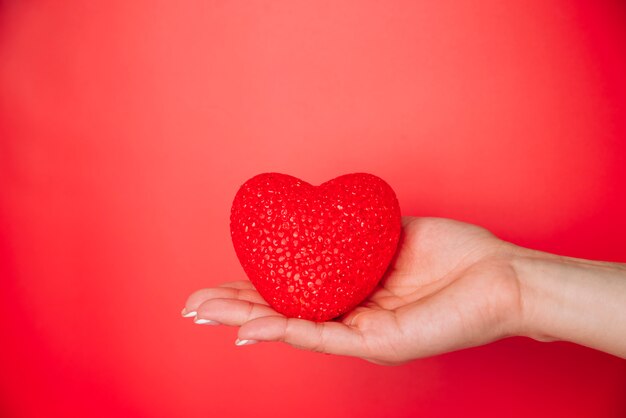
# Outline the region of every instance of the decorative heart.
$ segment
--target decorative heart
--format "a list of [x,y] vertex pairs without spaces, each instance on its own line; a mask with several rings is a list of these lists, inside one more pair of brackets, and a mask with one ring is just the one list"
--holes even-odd
[[382,277],[396,250],[401,228],[401,219],[399,205],[394,192],[386,182],[372,174],[360,173],[343,175],[316,187],[292,176],[276,173],[264,173],[251,178],[238,190],[232,206],[230,223],[231,235],[236,253],[247,275],[262,297],[277,311],[287,316],[319,321],[329,320],[349,311],[366,298]]

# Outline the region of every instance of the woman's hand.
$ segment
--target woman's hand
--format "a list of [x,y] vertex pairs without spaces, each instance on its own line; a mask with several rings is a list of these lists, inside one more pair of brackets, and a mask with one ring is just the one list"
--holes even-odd
[[287,318],[273,310],[262,298],[249,281],[239,281],[197,291],[189,297],[183,312],[185,317],[196,316],[195,323],[239,326],[237,345],[243,345],[263,341],[283,341],[295,347],[320,352],[359,357],[378,364],[400,364],[414,359],[487,343],[504,337],[519,334],[522,312],[520,284],[511,261],[520,248],[498,239],[486,230],[476,226],[446,219],[404,217],[403,232],[397,253],[386,274],[377,287],[364,302],[352,311],[333,321],[317,323],[301,319]]

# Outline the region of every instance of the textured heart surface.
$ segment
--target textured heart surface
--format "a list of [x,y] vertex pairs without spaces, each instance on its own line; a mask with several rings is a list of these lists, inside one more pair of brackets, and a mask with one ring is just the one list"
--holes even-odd
[[277,311],[287,316],[319,321],[332,319],[354,308],[372,291],[385,272],[396,250],[401,230],[401,219],[399,205],[393,190],[385,181],[371,174],[359,173],[343,175],[316,187],[292,176],[276,173],[266,173],[255,176],[242,185],[235,197],[231,212],[231,234],[236,253],[247,275],[262,297]]

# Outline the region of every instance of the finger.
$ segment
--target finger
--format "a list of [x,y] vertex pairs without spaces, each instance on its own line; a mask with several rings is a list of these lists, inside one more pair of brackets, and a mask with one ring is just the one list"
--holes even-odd
[[248,289],[255,290],[255,288],[253,284],[248,280],[240,280],[238,281],[233,281],[220,284],[218,287],[227,287],[239,289]]
[[302,349],[324,353],[364,357],[367,351],[361,334],[356,330],[338,322],[328,322],[318,323],[306,320],[294,318],[288,318],[281,316],[266,316],[244,323],[238,333],[239,340],[274,341],[281,341]]
[[208,300],[220,298],[223,299],[234,299],[267,305],[267,303],[256,290],[246,289],[241,289],[222,287],[215,288],[211,288],[201,289],[191,294],[186,302],[183,315],[188,316],[195,316],[195,313],[200,305]]
[[[219,298],[206,301],[197,308],[196,322],[199,319],[214,321],[226,325],[237,326],[254,319],[269,316],[275,316],[279,314],[269,306],[244,300],[230,299],[222,299]],[[202,321],[199,323],[206,323]]]
[[352,310],[341,315],[336,319],[346,325],[353,328],[355,324],[355,320],[361,313],[371,311],[371,308],[364,306],[358,306]]
[[403,216],[401,219],[401,223],[402,227],[406,227],[407,226],[415,220],[416,218],[412,216]]

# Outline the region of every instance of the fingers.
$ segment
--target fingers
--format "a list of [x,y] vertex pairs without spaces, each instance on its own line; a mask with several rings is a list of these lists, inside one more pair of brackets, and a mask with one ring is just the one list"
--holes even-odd
[[225,287],[225,284],[219,287],[203,289],[197,291],[190,295],[185,305],[183,312],[183,316],[195,316],[198,309],[204,302],[213,299],[232,299],[252,302],[258,304],[267,305],[267,303],[254,288],[248,288],[239,282],[233,282],[232,284],[238,285],[241,287]]
[[333,354],[366,357],[367,348],[361,335],[357,330],[338,322],[328,322],[318,323],[301,319],[278,316],[261,316],[243,324],[240,329],[238,335],[239,340],[252,341],[282,341],[298,348],[319,352]]
[[248,280],[238,280],[240,281],[235,281],[223,283],[218,286],[219,287],[227,287],[239,289],[246,289],[255,290],[255,288],[253,284]]
[[408,225],[416,220],[416,217],[410,216],[403,216],[401,219],[401,223],[402,227],[407,227]]
[[221,324],[233,326],[238,326],[255,319],[270,316],[280,315],[277,312],[265,304],[256,303],[246,300],[226,299],[216,298],[204,302],[197,308],[196,323],[207,323],[202,320],[207,320]]
[[287,318],[278,313],[267,304],[249,281],[238,281],[223,284],[217,287],[198,290],[189,296],[182,314],[187,317],[194,316],[197,323],[204,324],[240,326],[238,345],[262,341],[283,341],[297,348],[326,353],[364,357],[367,350],[360,332],[340,322],[328,322],[320,323],[294,318]]

